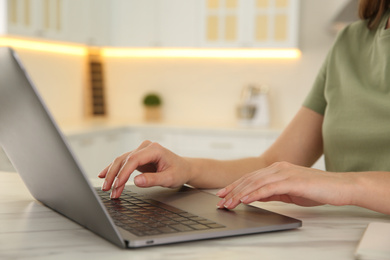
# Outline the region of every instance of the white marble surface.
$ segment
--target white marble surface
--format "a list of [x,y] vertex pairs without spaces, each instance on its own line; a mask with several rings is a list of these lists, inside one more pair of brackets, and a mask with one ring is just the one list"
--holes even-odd
[[211,259],[216,260],[243,259],[280,259],[341,260],[354,259],[354,251],[366,227],[369,222],[390,222],[390,216],[355,207],[340,207],[324,206],[313,208],[306,208],[278,203],[258,203],[264,208],[303,220],[303,227],[295,230],[219,239],[161,246],[131,250],[120,249],[103,239],[43,206],[33,199],[17,174],[0,172],[0,259],[37,259],[41,260],[50,259],[127,259],[144,260],[167,259],[171,260],[180,259]]
[[254,134],[280,134],[282,128],[266,127],[243,127],[236,124],[225,125],[215,124],[216,125],[210,124],[206,125],[195,122],[171,122],[167,121],[153,122],[139,121],[119,119],[99,118],[94,119],[88,119],[81,121],[65,121],[57,122],[63,132],[67,135],[96,132],[114,129],[140,129],[149,128],[167,129],[174,132],[181,131],[188,131],[212,133],[214,132],[221,133]]

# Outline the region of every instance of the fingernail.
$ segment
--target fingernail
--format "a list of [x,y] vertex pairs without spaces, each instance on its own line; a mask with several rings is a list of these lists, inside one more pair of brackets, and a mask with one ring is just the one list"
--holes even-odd
[[250,196],[246,195],[248,196],[245,196],[239,200],[243,203],[245,203],[245,202],[248,198]]
[[101,189],[104,191],[107,190],[107,181],[104,181],[104,182]]
[[224,205],[225,208],[227,208],[231,205],[232,201],[232,199],[229,199]]
[[140,175],[138,177],[137,175],[134,179],[134,182],[136,186],[141,186],[145,185],[146,181],[144,176]]
[[110,196],[111,199],[113,199],[117,197],[116,194],[117,196],[117,190],[116,189],[112,189]]
[[120,179],[116,178],[113,185],[113,188],[118,188],[119,186],[119,180]]
[[226,189],[224,188],[220,190],[216,193],[217,196],[221,196],[224,192],[225,194]]
[[219,201],[217,205],[217,208],[222,208],[226,200],[224,199],[223,199]]

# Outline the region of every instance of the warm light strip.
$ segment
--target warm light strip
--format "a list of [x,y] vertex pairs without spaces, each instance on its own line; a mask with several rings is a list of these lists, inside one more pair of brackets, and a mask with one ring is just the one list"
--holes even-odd
[[149,48],[104,48],[102,51],[102,55],[106,57],[125,58],[231,58],[254,59],[295,59],[301,56],[300,50],[296,49],[205,49],[201,48],[197,49],[179,49],[163,48],[159,49]]
[[[185,48],[120,48],[104,47],[101,52],[102,56],[120,58],[229,58],[252,59],[295,59],[300,57],[301,53],[299,49],[225,49],[213,49],[195,48],[193,49]],[[32,50],[36,51],[51,52],[72,55],[87,55],[87,47],[85,46],[65,43],[61,43],[23,39],[7,37],[0,37],[0,46],[9,46],[17,49],[18,48]]]
[[21,49],[26,49],[35,51],[50,52],[65,54],[70,55],[87,55],[87,49],[85,46],[81,46],[69,44],[59,43],[40,41],[21,39],[6,37],[0,37],[0,46],[8,46],[16,49],[20,48]]

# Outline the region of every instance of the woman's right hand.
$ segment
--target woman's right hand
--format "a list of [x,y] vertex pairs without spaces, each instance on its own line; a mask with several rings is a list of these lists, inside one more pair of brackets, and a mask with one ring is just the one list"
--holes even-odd
[[130,175],[136,170],[140,171],[142,173],[134,178],[134,183],[139,187],[144,187],[159,186],[172,188],[181,186],[190,180],[190,163],[185,159],[175,154],[157,143],[155,143],[148,141],[144,141],[138,148],[130,152],[124,154],[118,157],[97,176],[100,178],[106,178],[101,189],[108,192],[112,187],[111,198],[118,198],[121,194]]

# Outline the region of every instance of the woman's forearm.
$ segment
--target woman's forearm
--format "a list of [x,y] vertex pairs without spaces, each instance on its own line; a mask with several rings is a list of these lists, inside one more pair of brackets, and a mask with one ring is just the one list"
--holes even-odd
[[191,167],[190,179],[188,183],[189,184],[195,187],[202,188],[220,188],[225,186],[231,183],[244,175],[248,173],[265,167],[269,165],[264,158],[260,156],[261,157],[251,157],[242,159],[232,160],[220,160],[197,158],[184,158],[190,163]]
[[381,172],[364,172],[350,173],[354,183],[351,196],[351,204],[361,207],[367,208],[372,210],[390,215],[390,172]]
[[201,159],[185,158],[190,162],[191,168],[191,177],[188,184],[201,188],[216,188],[223,187],[231,183],[246,174],[269,166],[276,162],[285,161],[304,166],[310,166],[319,158],[322,153],[322,140],[321,129],[323,120],[323,116],[307,108],[302,107],[290,124],[283,132],[272,146],[267,149],[261,156],[235,160],[225,161],[206,159]]

